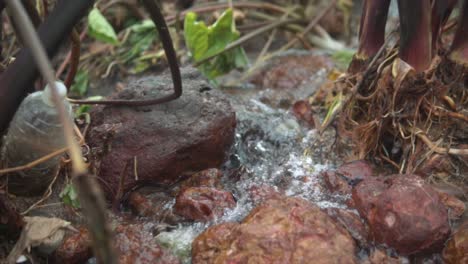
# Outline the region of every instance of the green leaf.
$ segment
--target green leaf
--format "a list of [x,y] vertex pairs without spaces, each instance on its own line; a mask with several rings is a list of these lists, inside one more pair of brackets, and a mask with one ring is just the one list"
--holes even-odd
[[[198,62],[204,59],[225,50],[226,46],[235,41],[240,37],[240,33],[236,30],[232,10],[228,9],[222,14],[214,24],[210,26],[206,26],[204,22],[198,22],[196,13],[190,12],[186,15],[184,23],[184,37],[188,48],[194,61]],[[249,63],[248,59],[244,51],[240,46],[230,51],[226,52],[219,55],[207,62],[203,63],[200,67],[201,72],[207,77],[212,80],[217,77],[227,73],[233,69],[238,68],[245,68]]]
[[149,30],[153,30],[155,29],[155,25],[153,21],[149,19],[146,19],[129,27],[130,30],[137,33],[145,32]]
[[59,195],[62,200],[63,203],[73,207],[74,208],[79,208],[81,207],[78,199],[78,195],[73,185],[71,184],[67,184],[60,194],[61,195]]
[[79,70],[76,75],[74,79],[74,82],[70,89],[70,93],[80,96],[84,96],[88,90],[89,78],[88,72],[84,70]]
[[115,45],[119,43],[117,36],[112,26],[103,15],[97,8],[93,8],[88,16],[88,34],[98,40],[111,44]]
[[349,65],[350,64],[352,59],[355,52],[356,51],[350,50],[340,50],[342,51],[337,51],[332,54],[332,58],[340,69],[346,69]]

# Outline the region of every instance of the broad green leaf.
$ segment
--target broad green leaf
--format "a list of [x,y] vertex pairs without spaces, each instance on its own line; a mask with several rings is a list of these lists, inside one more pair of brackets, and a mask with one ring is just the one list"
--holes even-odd
[[70,88],[70,92],[75,95],[81,96],[85,95],[88,89],[89,79],[88,72],[84,70],[79,70],[75,76],[73,85]]
[[79,208],[81,207],[78,199],[78,195],[75,189],[72,184],[67,184],[60,194],[61,195],[59,195],[62,200],[63,203],[73,207],[74,208]]
[[112,26],[103,15],[97,8],[93,8],[88,16],[88,25],[89,29],[88,31],[89,35],[93,37],[98,40],[111,44],[115,45],[119,43],[117,36]]
[[[186,15],[184,23],[184,34],[186,45],[189,50],[194,61],[198,62],[204,59],[225,50],[226,46],[235,41],[240,37],[240,33],[236,30],[232,10],[228,9],[222,14],[214,24],[210,26],[206,26],[204,22],[197,22],[197,14],[190,12]],[[244,51],[240,46],[230,51],[226,52],[219,55],[207,62],[203,63],[200,67],[201,72],[208,78],[213,80],[217,77],[227,73],[235,68],[243,68],[250,64]]]

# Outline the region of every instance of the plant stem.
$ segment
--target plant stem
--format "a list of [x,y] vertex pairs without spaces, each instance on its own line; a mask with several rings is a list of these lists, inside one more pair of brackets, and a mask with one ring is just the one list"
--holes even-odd
[[399,52],[400,58],[413,67],[416,72],[421,72],[427,69],[430,65],[432,59],[431,18],[431,0],[398,0],[398,6],[400,17],[400,48]]
[[457,28],[452,45],[450,51],[449,58],[452,60],[465,66],[468,66],[468,0],[465,0],[462,7],[460,11],[461,13],[459,19]]
[[358,51],[355,57],[361,60],[366,60],[375,55],[379,50],[385,41],[385,30],[390,1],[391,0],[365,0],[363,5],[363,9],[362,16],[360,21],[359,38],[359,46]]
[[456,0],[434,0],[432,8],[432,47],[434,51],[436,51],[438,44],[439,35],[442,29],[458,1]]

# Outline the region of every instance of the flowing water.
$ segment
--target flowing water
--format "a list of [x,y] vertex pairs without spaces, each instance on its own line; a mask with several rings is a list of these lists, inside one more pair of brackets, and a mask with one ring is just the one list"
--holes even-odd
[[[177,255],[183,258],[185,263],[190,263],[190,247],[194,238],[204,230],[214,224],[231,221],[240,221],[253,209],[254,205],[248,192],[252,187],[265,185],[272,186],[290,196],[301,197],[314,203],[321,207],[344,207],[343,202],[345,197],[333,196],[324,192],[320,185],[320,172],[332,166],[330,156],[330,149],[333,143],[334,131],[328,131],[323,137],[319,137],[317,130],[308,128],[300,124],[288,108],[272,106],[274,100],[268,100],[264,98],[278,92],[270,89],[243,88],[229,91],[225,94],[230,98],[237,115],[237,125],[234,145],[228,160],[223,167],[225,174],[223,181],[225,188],[233,193],[237,201],[237,206],[231,210],[226,210],[223,216],[209,223],[196,223],[188,225],[181,225],[169,232],[160,233],[157,237],[158,241],[169,248]],[[292,98],[296,100],[307,99],[326,79],[327,71],[323,69],[310,76],[310,81],[294,90]]]

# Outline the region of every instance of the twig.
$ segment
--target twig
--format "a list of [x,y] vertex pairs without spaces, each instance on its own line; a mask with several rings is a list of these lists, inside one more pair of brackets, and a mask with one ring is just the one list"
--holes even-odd
[[317,24],[336,4],[337,0],[333,0],[327,7],[328,8],[323,9],[320,14],[315,17],[307,26],[301,34],[300,34],[295,38],[290,41],[279,50],[282,51],[286,50],[290,48],[297,43],[300,39],[305,37],[305,35],[309,33]]
[[[253,8],[264,9],[279,13],[286,13],[287,11],[286,9],[280,6],[274,4],[268,3],[243,2],[242,2],[234,2],[233,5],[234,8]],[[180,19],[183,19],[188,12],[203,13],[215,11],[221,9],[228,8],[230,4],[226,3],[216,3],[214,4],[210,4],[202,6],[198,6],[184,11],[179,14]],[[175,15],[165,17],[167,22],[168,20],[168,25],[171,26],[176,22],[177,16]]]
[[21,215],[25,215],[49,198],[52,193],[52,188],[55,183],[57,179],[61,169],[59,167],[56,172],[54,177],[52,181],[49,185],[47,189],[44,193],[40,200],[37,201],[33,204],[27,209],[23,212],[22,211]]
[[68,151],[68,146],[64,148],[60,149],[40,158],[31,162],[27,164],[15,167],[3,169],[0,170],[0,176],[9,173],[31,169],[36,166],[46,161],[62,154]]
[[65,85],[69,90],[74,80],[75,76],[77,72],[80,59],[81,45],[80,37],[77,32],[76,28],[72,30],[72,31],[70,39],[71,39],[72,45],[70,56],[70,67],[68,71],[67,76],[64,82]]
[[93,178],[87,176],[87,169],[82,158],[80,149],[73,136],[73,128],[72,123],[67,117],[64,104],[61,100],[56,88],[54,75],[52,66],[35,30],[24,9],[20,1],[12,0],[6,0],[7,4],[11,9],[14,14],[14,17],[20,27],[20,32],[26,44],[31,51],[40,71],[51,87],[52,97],[63,127],[66,141],[73,164],[73,172],[80,201],[82,205],[84,213],[89,220],[88,225],[90,229],[93,240],[93,246],[98,263],[107,263],[111,264],[118,263],[117,257],[112,246],[111,239],[111,232],[106,220],[106,207],[102,192]]
[[[68,52],[66,57],[60,66],[56,73],[56,77],[59,78],[59,77],[64,71],[66,67],[70,62],[72,54],[72,50]],[[81,32],[80,37],[80,42],[83,41],[83,40],[86,35],[87,30],[86,28]],[[69,88],[68,85],[67,88]]]

